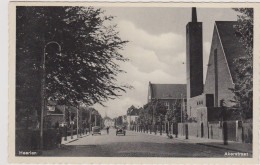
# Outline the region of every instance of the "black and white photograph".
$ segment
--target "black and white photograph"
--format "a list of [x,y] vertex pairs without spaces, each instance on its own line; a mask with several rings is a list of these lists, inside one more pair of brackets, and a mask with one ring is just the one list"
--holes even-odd
[[91,5],[61,5],[56,6],[22,5],[15,5],[15,64],[15,109],[8,109],[14,113],[15,158],[70,157],[83,157],[172,158],[222,158],[226,159],[247,158],[254,158],[253,145],[254,133],[253,118],[255,114],[253,98],[254,94],[253,84],[254,40],[254,7],[204,7],[197,5],[186,7],[135,6]]

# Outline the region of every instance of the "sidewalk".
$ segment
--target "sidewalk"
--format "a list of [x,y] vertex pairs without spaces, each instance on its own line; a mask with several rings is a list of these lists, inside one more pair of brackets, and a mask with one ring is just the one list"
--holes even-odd
[[178,138],[174,138],[174,139],[188,142],[193,143],[197,143],[195,144],[202,145],[217,148],[232,150],[232,151],[237,152],[251,153],[252,155],[252,144],[238,142],[232,141],[228,141],[228,144],[226,145],[225,146],[223,140],[215,139],[200,138],[191,136],[189,136],[189,139],[186,139],[185,136],[179,136]]
[[89,136],[89,134],[87,135],[86,134],[82,135],[80,137],[80,134],[78,138],[77,135],[73,135],[73,139],[72,140],[71,136],[67,136],[67,140],[65,142],[65,137],[62,137],[61,145],[62,144],[63,145],[76,141],[81,138],[88,136]]
[[[212,147],[216,148],[232,150],[232,151],[237,152],[249,153],[252,154],[252,144],[238,142],[232,141],[228,141],[228,145],[224,145],[223,142],[223,140],[215,139],[201,138],[190,136],[189,136],[187,140],[185,136],[179,136],[176,138],[174,134],[172,136],[174,141],[175,140],[182,141],[186,143],[190,143]],[[146,133],[142,132],[138,132],[149,135],[164,137],[168,138],[166,133],[162,133],[164,134],[160,135],[160,132],[155,135],[153,131],[151,134],[149,133],[151,132]]]
[[[152,131],[151,135],[149,130],[147,134],[147,132],[136,132],[139,133],[143,133],[144,134],[157,136],[163,137],[167,137],[167,134],[166,133],[162,133],[162,135],[160,135],[160,132],[157,132],[156,134],[153,132]],[[137,131],[132,131],[135,132]]]

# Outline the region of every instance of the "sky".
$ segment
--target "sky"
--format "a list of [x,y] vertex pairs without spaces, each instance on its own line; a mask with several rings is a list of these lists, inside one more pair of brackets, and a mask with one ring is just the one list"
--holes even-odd
[[[149,80],[151,83],[166,84],[186,84],[186,24],[191,21],[191,8],[151,7],[142,8],[144,7],[112,7],[108,8],[102,8],[105,12],[105,14],[115,16],[115,18],[112,23],[117,24],[117,29],[121,38],[121,39],[130,41],[121,52],[121,54],[130,59],[128,62],[120,63],[121,68],[127,73],[121,74],[117,77],[118,84],[128,84],[133,86],[134,88],[122,94],[122,96],[117,99],[105,102],[106,107],[99,105],[93,105],[99,111],[102,116],[106,115],[112,118],[122,115],[126,115],[127,110],[132,104],[136,107],[141,107],[147,103]],[[198,22],[203,22],[203,63],[204,81],[206,72],[214,26],[215,21],[237,21],[237,13],[231,9],[227,8],[197,8],[197,12]]]

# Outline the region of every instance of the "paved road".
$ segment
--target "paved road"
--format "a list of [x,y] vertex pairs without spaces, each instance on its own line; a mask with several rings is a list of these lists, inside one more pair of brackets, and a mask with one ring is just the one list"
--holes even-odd
[[102,135],[87,136],[72,142],[65,145],[59,149],[44,151],[42,156],[85,156],[94,157],[98,156],[113,157],[224,157],[225,152],[235,152],[225,149],[217,148],[198,144],[194,143],[188,143],[183,140],[174,139],[170,139],[165,137],[157,136],[144,133],[129,131],[126,132],[126,136],[116,136],[115,130],[110,130],[110,134],[107,136],[106,131],[102,131]]

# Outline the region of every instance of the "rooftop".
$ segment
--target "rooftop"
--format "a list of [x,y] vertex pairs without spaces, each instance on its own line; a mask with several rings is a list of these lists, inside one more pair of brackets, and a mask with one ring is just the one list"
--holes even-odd
[[151,90],[152,94],[152,98],[160,99],[167,98],[186,98],[186,84],[154,84],[150,83]]
[[243,45],[240,41],[239,42],[240,38],[238,33],[236,33],[236,29],[237,21],[216,21],[216,27],[222,44],[225,54],[229,68],[233,81],[235,81],[235,68],[234,59],[238,57],[246,56],[246,54],[245,49]]

